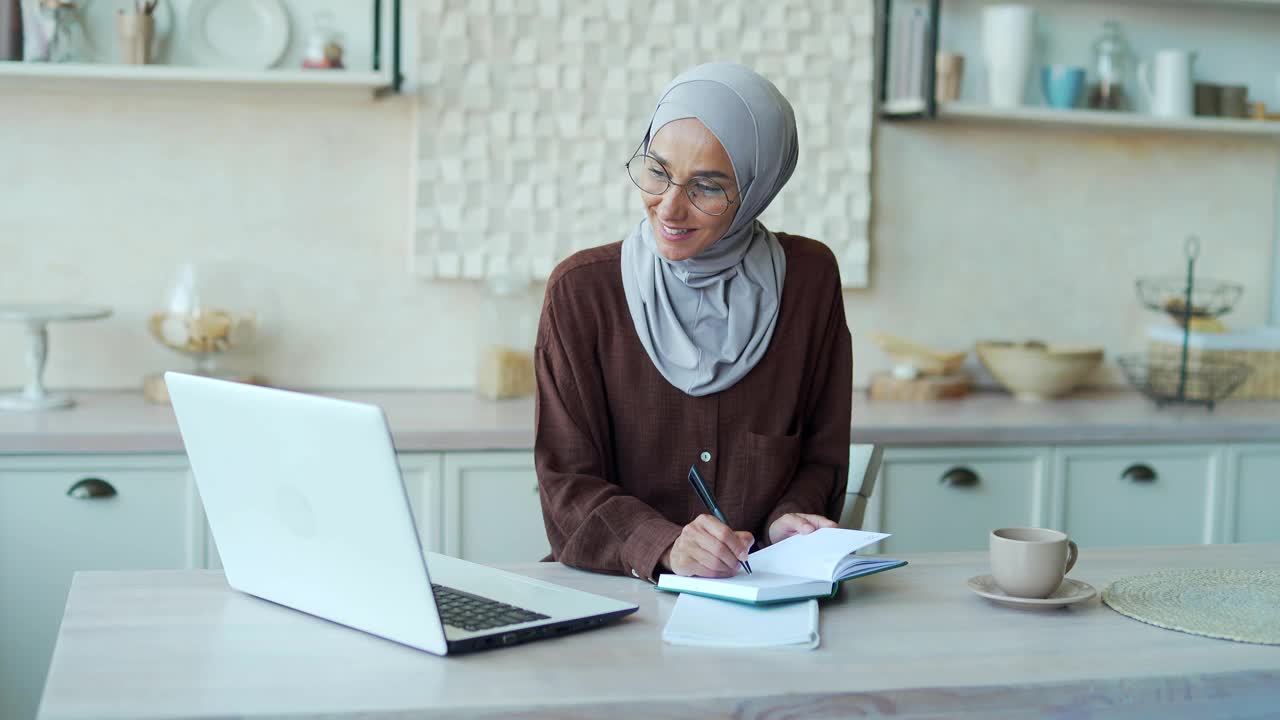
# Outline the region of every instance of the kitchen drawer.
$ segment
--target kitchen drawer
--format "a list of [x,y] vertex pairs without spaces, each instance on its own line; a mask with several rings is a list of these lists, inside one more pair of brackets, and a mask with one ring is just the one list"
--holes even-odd
[[444,553],[479,563],[496,564],[540,561],[550,553],[541,508],[532,452],[486,452],[482,453],[446,453],[444,457],[443,528]]
[[[0,651],[0,718],[34,717],[73,573],[82,570],[138,570],[195,568],[203,563],[203,526],[191,479],[183,457],[134,456],[77,458],[62,456],[0,457],[0,625],[5,631]],[[67,492],[78,485],[85,497],[70,497]]]
[[1036,524],[1040,518],[1038,502],[1045,484],[1049,453],[1046,448],[962,448],[886,450],[878,486],[871,499],[876,512],[867,514],[879,530],[894,534],[875,550],[886,554],[911,552],[977,550],[986,549],[990,530],[1000,527]]
[[1226,539],[1236,542],[1280,541],[1280,445],[1259,445],[1234,445],[1230,450],[1228,484],[1229,507],[1234,511],[1232,525]]
[[1213,446],[1114,446],[1095,448],[1061,448],[1058,452],[1055,512],[1056,525],[1065,531],[1083,548],[1094,546],[1193,544],[1213,541],[1218,452]]

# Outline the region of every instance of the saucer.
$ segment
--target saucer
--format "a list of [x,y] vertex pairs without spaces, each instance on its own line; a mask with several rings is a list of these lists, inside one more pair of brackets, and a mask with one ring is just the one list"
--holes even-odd
[[991,575],[985,574],[970,578],[967,582],[968,587],[976,594],[1004,606],[1025,609],[1055,609],[1082,602],[1093,598],[1098,592],[1089,584],[1065,577],[1060,586],[1047,598],[1023,598],[1009,595],[998,586]]

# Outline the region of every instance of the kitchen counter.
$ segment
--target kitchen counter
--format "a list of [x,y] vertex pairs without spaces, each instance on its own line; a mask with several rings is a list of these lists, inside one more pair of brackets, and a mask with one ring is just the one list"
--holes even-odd
[[[862,392],[854,396],[852,442],[895,446],[1003,444],[1074,444],[1280,441],[1280,401],[1227,401],[1210,412],[1201,407],[1177,406],[1160,409],[1137,393],[1097,391],[1041,403],[1022,403],[1003,393],[980,393],[961,400],[932,403],[870,402]],[[137,391],[77,391],[77,406],[69,410],[29,414],[0,412],[0,453],[174,453],[184,451],[171,408],[146,403]],[[495,402],[480,399],[468,391],[351,391],[324,393],[333,397],[379,404],[387,414],[399,451],[530,450],[533,444],[533,402],[531,398]]]

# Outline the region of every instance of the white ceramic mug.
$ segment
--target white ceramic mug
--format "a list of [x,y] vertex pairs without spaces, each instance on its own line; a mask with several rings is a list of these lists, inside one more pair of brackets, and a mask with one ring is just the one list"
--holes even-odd
[[1078,547],[1066,534],[1055,530],[1039,528],[1001,528],[990,533],[990,558],[992,575],[997,585],[1011,596],[1030,598],[1046,598],[1058,588],[1067,572],[1072,569],[1078,556]]
[[1152,63],[1142,60],[1138,68],[1139,83],[1150,109],[1151,114],[1164,117],[1189,117],[1193,115],[1194,105],[1192,66],[1196,58],[1196,52],[1173,49],[1165,49],[1157,52]]
[[1034,47],[1034,10],[1031,6],[1016,4],[1002,4],[983,7],[982,16],[982,45],[989,104],[998,107],[1014,107],[1022,105],[1031,73]]

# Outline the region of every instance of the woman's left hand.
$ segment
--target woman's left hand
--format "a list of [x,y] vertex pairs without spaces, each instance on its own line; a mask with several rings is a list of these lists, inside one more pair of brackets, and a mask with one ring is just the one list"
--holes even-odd
[[821,528],[831,528],[838,527],[837,523],[821,515],[802,513],[788,513],[781,516],[770,525],[768,532],[771,545],[794,535],[810,533]]

